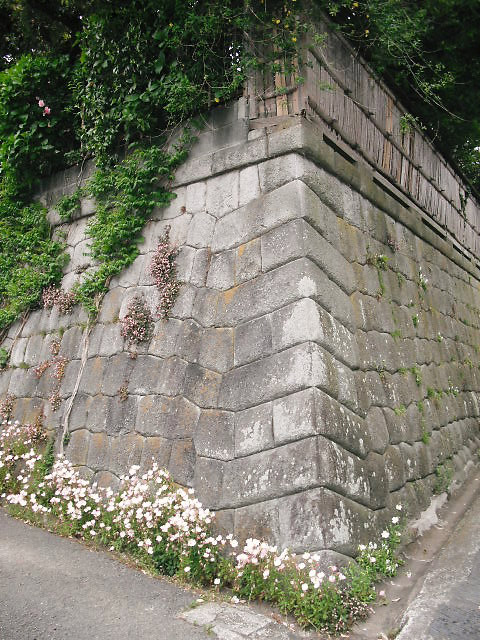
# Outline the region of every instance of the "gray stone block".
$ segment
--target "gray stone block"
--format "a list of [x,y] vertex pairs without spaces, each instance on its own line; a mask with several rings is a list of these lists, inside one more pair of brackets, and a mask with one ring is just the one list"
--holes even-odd
[[331,356],[317,345],[313,343],[305,343],[261,360],[230,371],[224,375],[220,392],[219,403],[220,407],[231,410],[239,410],[312,386],[319,386],[336,396],[337,390],[337,373],[334,362]]
[[301,441],[287,444],[283,446],[242,458],[226,464],[223,486],[223,507],[234,507],[278,497],[291,492],[314,487],[318,482],[317,477],[318,471],[316,438],[309,438]]
[[131,466],[140,464],[144,438],[137,434],[132,433],[122,436],[112,437],[109,441],[109,446],[108,470],[118,476],[126,474]]
[[357,545],[362,542],[368,542],[372,537],[375,521],[372,511],[366,507],[324,488],[315,488],[310,490],[287,496],[278,501],[280,520],[280,538],[282,548],[288,547],[293,553],[322,549],[333,549],[354,557],[357,553]]
[[167,469],[171,453],[172,445],[172,441],[161,437],[147,437],[144,441],[140,463],[140,468],[139,473],[142,474],[151,469],[154,462],[158,465],[160,469]]
[[192,486],[193,482],[195,466],[195,450],[192,441],[188,440],[176,440],[172,443],[172,447],[168,469],[174,481],[183,486]]
[[239,176],[239,206],[244,206],[256,198],[260,195],[260,187],[258,171],[258,165],[253,165],[240,171]]
[[234,359],[234,336],[233,329],[227,328],[210,328],[203,331],[199,347],[198,363],[205,368],[222,373],[227,371],[233,367]]
[[262,265],[260,241],[259,239],[255,239],[241,245],[236,249],[235,262],[235,283],[238,284],[254,278],[262,272]]
[[119,434],[123,434],[135,431],[137,411],[137,397],[133,396],[129,396],[123,401],[117,393],[117,396],[109,399],[108,406],[107,421],[105,427],[106,432],[110,435],[114,436]]
[[102,381],[102,393],[111,396],[118,396],[118,391],[122,386],[127,385],[132,375],[132,372],[136,366],[137,360],[133,359],[127,351],[104,359],[105,365]]
[[284,397],[273,401],[273,430],[275,446],[298,440],[317,434],[317,430],[315,406],[315,392],[319,390],[310,388]]
[[217,253],[212,256],[211,262],[207,278],[207,286],[214,289],[224,290],[233,287],[235,283],[235,252],[232,250]]
[[223,488],[223,477],[225,468],[228,463],[215,459],[198,457],[195,464],[193,486],[195,488],[196,496],[202,503],[206,507],[210,509],[217,509],[222,506]]
[[196,250],[195,254],[194,261],[190,278],[190,283],[197,287],[203,287],[205,286],[211,259],[211,250],[208,248]]
[[365,420],[364,420],[324,392],[316,388],[313,393],[315,406],[315,433],[320,434],[330,439],[339,444],[344,448],[363,458],[367,455],[368,451],[374,448],[372,435]]
[[182,396],[178,396],[171,401],[171,406],[167,420],[167,434],[169,438],[178,439],[192,438],[196,430],[200,415],[200,409],[194,404]]
[[186,200],[185,205],[188,213],[196,213],[205,210],[205,204],[206,186],[205,182],[195,182],[197,183],[189,184],[186,188]]
[[176,354],[177,352],[177,340],[184,322],[174,318],[170,318],[167,320],[156,321],[152,339],[149,346],[149,354],[159,356],[163,358],[167,358]]
[[235,457],[242,457],[274,447],[272,412],[272,403],[269,402],[235,413]]
[[135,425],[135,430],[139,433],[145,436],[158,436],[169,437],[167,425],[169,415],[172,410],[172,405],[174,401],[170,398],[157,395],[146,395],[138,399],[137,408],[137,413]]
[[202,408],[213,408],[217,407],[218,396],[222,379],[221,375],[195,364],[188,364],[186,369],[184,387],[183,387],[185,396],[193,403]]
[[245,506],[235,510],[234,536],[240,545],[244,545],[247,539],[252,537],[260,540],[264,540],[272,544],[278,543],[280,536],[280,528],[278,502],[276,499],[265,502]]
[[92,434],[85,430],[79,430],[72,433],[66,452],[67,457],[75,466],[82,465],[86,465],[87,461],[87,454],[89,447],[89,442]]
[[194,436],[194,443],[196,454],[203,457],[219,459],[227,461],[233,459],[235,455],[234,438],[234,414],[230,412],[221,411],[214,409],[210,410],[202,410]]
[[236,367],[271,354],[273,350],[272,339],[272,326],[271,315],[266,315],[237,326],[235,330],[234,349],[234,363]]
[[238,208],[239,204],[239,174],[236,170],[231,172],[212,178],[206,182],[206,211],[217,218],[221,217],[227,213]]
[[[109,459],[108,461],[109,453],[109,438],[105,432],[99,432],[90,435],[86,464],[92,471],[96,472],[108,469]],[[81,431],[73,434],[82,433]]]
[[215,225],[215,218],[207,213],[199,212],[194,215],[188,231],[187,242],[190,246],[198,248],[203,248],[210,245]]

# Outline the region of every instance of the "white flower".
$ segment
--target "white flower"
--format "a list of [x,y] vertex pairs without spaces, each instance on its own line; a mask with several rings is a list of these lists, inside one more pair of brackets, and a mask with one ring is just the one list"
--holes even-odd
[[299,564],[298,567],[301,570],[303,570],[305,567],[306,566],[305,563],[303,563],[303,562]]
[[328,580],[332,583],[334,583],[336,580],[335,574],[334,576],[333,574],[329,576]]
[[308,584],[304,583],[301,585],[302,591],[306,592],[308,589]]
[[232,603],[237,604],[239,601],[238,597],[234,596],[231,599],[231,601]]
[[402,510],[402,506],[401,504],[397,504],[395,508],[396,508],[397,511],[401,511]]
[[214,584],[217,585],[221,584],[220,583],[220,579],[218,578],[217,578],[214,580]]
[[374,556],[370,556],[369,561],[370,559],[370,563],[372,563],[372,564],[376,562],[376,558]]
[[270,573],[268,569],[265,569],[263,573],[263,579],[267,579],[269,575],[269,573]]
[[381,534],[382,538],[387,539],[388,539],[390,535],[388,531],[384,530]]
[[392,522],[393,524],[397,524],[399,521],[399,517],[392,517]]
[[189,573],[191,569],[190,566],[186,566],[184,569],[185,574],[186,573]]

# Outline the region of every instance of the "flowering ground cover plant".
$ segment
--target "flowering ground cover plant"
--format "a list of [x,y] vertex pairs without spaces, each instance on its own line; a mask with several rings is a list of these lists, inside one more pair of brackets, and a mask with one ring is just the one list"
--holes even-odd
[[314,553],[305,553],[300,557],[260,540],[249,538],[241,550],[233,535],[214,535],[212,525],[215,516],[195,498],[193,490],[175,485],[168,473],[153,462],[150,469],[144,473],[135,465],[121,479],[118,491],[99,487],[82,478],[70,462],[62,456],[53,457],[53,439],[45,446],[46,436],[40,420],[33,426],[4,421],[0,426],[0,498],[13,514],[40,524],[54,522],[58,531],[89,541],[95,541],[113,550],[124,552],[134,557],[151,570],[194,584],[229,589],[233,592],[232,601],[261,599],[274,604],[283,614],[292,614],[302,626],[332,633],[341,633],[368,614],[370,603],[376,599],[375,583],[387,576],[394,576],[401,561],[395,554],[401,538],[401,505],[397,505],[398,514],[392,518],[390,526],[381,533],[381,542],[360,546],[358,560],[342,568],[333,566],[321,569],[320,556]]

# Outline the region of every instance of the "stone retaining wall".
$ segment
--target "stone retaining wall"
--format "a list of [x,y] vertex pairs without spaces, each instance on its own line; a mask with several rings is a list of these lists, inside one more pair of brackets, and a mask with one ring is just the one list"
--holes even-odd
[[[101,484],[115,484],[132,463],[148,466],[153,456],[180,484],[195,486],[199,499],[218,512],[218,523],[241,538],[260,535],[296,551],[326,549],[352,556],[358,543],[370,539],[389,517],[396,502],[407,504],[412,516],[426,506],[442,478],[448,479],[450,461],[461,475],[479,451],[480,325],[479,271],[435,233],[419,211],[370,170],[330,141],[312,124],[299,117],[286,118],[282,124],[248,132],[248,122],[238,108],[219,111],[191,157],[177,174],[176,197],[167,209],[157,210],[145,228],[141,254],[132,266],[112,281],[92,329],[79,308],[64,317],[46,309],[32,312],[24,325],[13,325],[3,345],[11,350],[10,367],[0,374],[0,402],[7,392],[16,396],[15,417],[28,422],[43,409],[46,425],[65,437],[65,455]],[[154,310],[157,294],[147,270],[158,239],[169,225],[171,242],[179,247],[178,274],[183,284],[169,321],[156,321],[152,339],[132,358],[120,332],[120,321],[132,296],[142,295]],[[87,265],[85,229],[95,204],[85,200],[77,220],[56,230],[65,232],[71,257],[62,285],[67,289]],[[32,369],[49,358],[52,339],[61,339],[59,354],[68,360],[61,388],[62,406],[53,412],[47,402],[54,382],[48,369],[38,380]],[[49,205],[72,185],[57,183],[43,197]],[[127,387],[129,396],[122,400],[121,387]]]

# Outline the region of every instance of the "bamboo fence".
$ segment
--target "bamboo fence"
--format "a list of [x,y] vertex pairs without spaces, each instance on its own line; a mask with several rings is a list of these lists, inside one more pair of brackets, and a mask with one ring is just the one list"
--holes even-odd
[[304,81],[299,85],[293,75],[257,73],[250,78],[245,88],[245,95],[248,99],[250,119],[279,118],[302,114],[316,120],[350,147],[354,155],[362,157],[381,175],[418,206],[436,224],[432,227],[445,238],[449,239],[458,250],[480,266],[480,207],[464,178],[446,161],[407,113],[395,96],[341,37],[323,25],[320,31],[324,33],[324,41],[320,46],[307,38],[303,44],[303,65],[300,71]]

